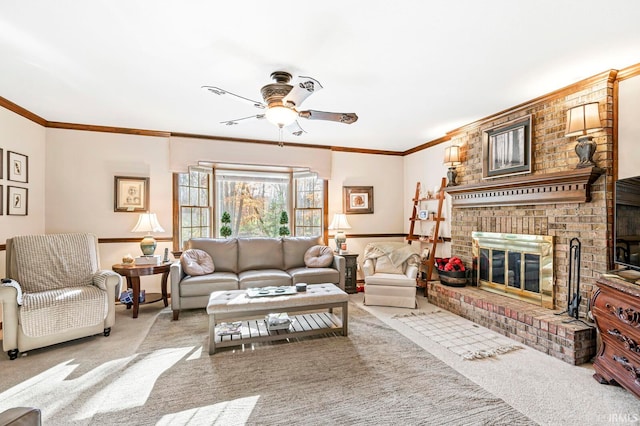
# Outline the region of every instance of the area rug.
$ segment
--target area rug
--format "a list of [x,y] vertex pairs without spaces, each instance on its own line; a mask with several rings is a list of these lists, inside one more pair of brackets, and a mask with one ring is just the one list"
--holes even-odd
[[101,354],[106,359],[103,364],[78,376],[68,377],[73,370],[67,362],[47,370],[46,377],[35,377],[21,389],[14,388],[2,393],[4,404],[29,403],[29,399],[21,399],[28,387],[46,386],[46,393],[38,392],[46,425],[215,425],[373,425],[410,425],[427,424],[450,425],[531,425],[535,423],[500,399],[487,392],[373,316],[350,303],[348,337],[334,335],[223,349],[212,356],[208,355],[207,314],[202,310],[182,311],[179,321],[172,321],[170,310],[161,311],[134,355],[111,359],[108,352]]
[[437,310],[432,312],[419,311],[401,315],[394,316],[394,318],[412,328],[419,333],[443,346],[467,360],[478,360],[508,353],[524,347],[499,334],[450,312],[442,310]]

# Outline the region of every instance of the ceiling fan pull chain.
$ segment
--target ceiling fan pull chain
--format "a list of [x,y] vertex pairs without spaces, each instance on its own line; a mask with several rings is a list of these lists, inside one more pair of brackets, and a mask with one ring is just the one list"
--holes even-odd
[[281,125],[279,125],[279,141],[278,145],[281,147],[284,147],[283,136],[283,126]]

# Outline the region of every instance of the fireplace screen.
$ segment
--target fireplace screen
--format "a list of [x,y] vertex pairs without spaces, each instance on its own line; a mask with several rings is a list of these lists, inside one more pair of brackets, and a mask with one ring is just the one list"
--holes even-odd
[[547,236],[495,233],[473,232],[473,255],[478,265],[477,276],[478,286],[483,289],[550,308],[554,308],[553,277],[553,237]]

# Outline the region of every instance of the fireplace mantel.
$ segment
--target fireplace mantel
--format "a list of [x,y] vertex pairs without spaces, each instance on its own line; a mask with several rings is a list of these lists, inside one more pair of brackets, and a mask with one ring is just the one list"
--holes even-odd
[[605,170],[597,167],[590,167],[537,175],[530,175],[466,185],[448,187],[444,189],[452,196],[452,207],[462,208],[477,207],[529,205],[564,203],[582,203],[591,201],[591,186]]

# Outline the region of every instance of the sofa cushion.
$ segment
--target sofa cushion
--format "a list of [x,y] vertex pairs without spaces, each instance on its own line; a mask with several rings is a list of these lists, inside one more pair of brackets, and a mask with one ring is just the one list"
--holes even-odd
[[375,273],[403,274],[403,265],[394,266],[391,261],[389,256],[381,256],[376,259],[375,266]]
[[300,283],[314,284],[329,283],[339,283],[340,279],[339,272],[337,269],[329,268],[315,268],[302,267],[298,268],[293,268],[286,271],[291,275],[293,285]]
[[373,285],[385,286],[400,287],[416,287],[416,282],[415,278],[410,278],[403,274],[375,273],[376,274],[366,277],[365,278],[365,293],[366,291],[366,286]]
[[305,253],[304,258],[304,262],[307,267],[314,268],[324,268],[328,267],[333,263],[334,257],[333,251],[327,246],[321,245],[314,245],[308,249]]
[[238,272],[262,269],[283,269],[283,255],[282,240],[279,238],[238,238]]
[[213,272],[215,273],[205,275],[185,277],[180,283],[180,297],[188,297],[209,295],[212,291],[227,290],[233,290],[238,289],[238,277],[235,273],[225,272]]
[[244,271],[239,274],[239,289],[244,289],[256,287],[277,286],[291,286],[292,284],[291,276],[285,271],[277,269],[263,269],[261,270],[252,270]]
[[184,270],[187,275],[196,276],[210,274],[215,271],[214,263],[210,255],[205,251],[198,249],[188,249],[181,254],[180,261]]
[[304,260],[305,252],[311,247],[317,245],[322,245],[323,243],[322,237],[319,236],[315,237],[284,237],[282,241],[284,256],[284,269],[290,269],[296,267],[302,267],[306,266]]
[[19,312],[22,329],[25,335],[32,337],[42,337],[80,328],[93,326],[103,323],[108,313],[108,297],[106,292],[94,286],[79,286],[58,288],[46,291],[27,293],[23,294],[23,304]]
[[65,234],[29,235],[17,236],[7,240],[7,250],[10,250],[10,264],[11,270],[7,275],[20,283],[23,291],[28,292],[46,291],[58,288],[74,287],[91,285],[94,273],[98,270],[99,263],[98,258],[97,238],[94,234],[71,233]]
[[187,249],[200,249],[206,251],[211,257],[215,265],[215,270],[221,272],[238,272],[238,244],[237,239],[233,238],[227,239],[197,238],[193,238],[188,241]]

